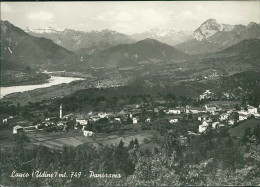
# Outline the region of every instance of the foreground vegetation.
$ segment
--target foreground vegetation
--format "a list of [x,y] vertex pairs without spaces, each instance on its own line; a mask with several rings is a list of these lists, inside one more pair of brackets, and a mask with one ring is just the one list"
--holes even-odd
[[[15,185],[24,186],[109,186],[113,186],[162,185],[256,185],[260,183],[260,126],[259,125],[252,131],[246,130],[243,138],[239,140],[233,139],[228,134],[226,129],[216,132],[211,131],[204,135],[192,137],[184,144],[179,140],[175,132],[168,132],[164,134],[164,140],[160,143],[160,148],[150,149],[141,148],[137,139],[131,141],[129,145],[125,147],[122,141],[116,146],[103,146],[94,148],[84,145],[74,148],[70,148],[64,147],[63,151],[53,151],[41,146],[28,150],[24,149],[27,139],[23,134],[17,136],[17,143],[13,151],[1,154],[1,167],[2,173],[1,184],[11,186]],[[10,175],[14,170],[20,173],[32,173],[32,170],[45,171],[49,173],[55,172],[62,173],[67,172],[68,178],[53,177],[43,178],[30,177],[24,178],[11,178]],[[90,176],[90,171],[100,174],[120,174],[121,178],[96,178]],[[71,177],[71,172],[80,172],[83,174],[79,177]]]

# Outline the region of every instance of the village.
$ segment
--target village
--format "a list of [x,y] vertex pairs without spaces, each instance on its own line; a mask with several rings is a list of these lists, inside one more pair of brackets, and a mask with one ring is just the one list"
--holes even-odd
[[[59,116],[56,116],[45,118],[45,120],[34,125],[20,125],[18,120],[16,123],[12,123],[14,117],[13,116],[3,119],[3,125],[8,124],[13,124],[12,134],[19,134],[20,132],[31,133],[42,131],[49,132],[67,132],[71,130],[77,130],[82,133],[82,136],[87,137],[93,137],[95,134],[107,132],[101,129],[95,128],[95,126],[107,126],[112,125],[116,128],[128,125],[135,124],[143,126],[147,126],[160,123],[169,124],[175,126],[182,125],[187,117],[195,121],[194,125],[198,124],[195,129],[193,128],[189,130],[184,134],[193,135],[199,135],[207,133],[210,129],[215,130],[222,128],[235,126],[234,125],[252,118],[259,118],[260,116],[258,108],[248,105],[245,107],[238,107],[226,102],[209,102],[201,106],[196,106],[187,105],[183,107],[167,107],[167,101],[158,101],[157,106],[152,106],[147,103],[127,105],[121,110],[117,112],[106,112],[102,111],[98,112],[78,113],[70,113],[63,116],[63,106],[61,103],[59,109]],[[201,100],[209,98],[211,93],[208,89],[198,98]]]

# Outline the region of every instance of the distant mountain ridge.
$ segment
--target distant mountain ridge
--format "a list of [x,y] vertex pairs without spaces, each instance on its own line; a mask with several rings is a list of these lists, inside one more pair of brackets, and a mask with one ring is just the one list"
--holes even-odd
[[24,31],[33,36],[38,37],[44,37],[50,39],[59,45],[65,48],[78,54],[89,55],[109,48],[121,44],[128,44],[133,43],[136,41],[124,34],[119,33],[115,31],[109,30],[108,29],[100,31],[78,31],[70,29],[61,30],[57,30],[50,28],[44,29],[32,29],[26,28]]
[[90,59],[89,64],[93,66],[97,66],[101,67],[110,66],[114,67],[121,66],[132,66],[134,65],[150,63],[164,61],[176,61],[188,59],[191,56],[167,44],[162,43],[154,39],[146,39],[132,44],[124,44],[115,46],[96,54]]
[[218,23],[215,19],[209,19],[203,23],[199,28],[194,31],[192,38],[176,46],[178,48],[190,54],[198,54],[213,53],[219,51],[237,43],[245,39],[256,38],[260,38],[260,25],[256,23],[252,22],[246,26],[242,25],[234,25],[222,24]]
[[38,34],[43,33],[57,33],[63,31],[62,29],[55,29],[51,27],[44,28],[40,29],[32,29],[28,27],[27,27],[23,30],[27,33],[40,33]]
[[163,43],[165,43],[173,46],[183,42],[191,38],[192,34],[192,32],[190,31],[181,31],[177,32],[173,30],[162,30],[155,28],[156,29],[152,29],[146,32],[140,33],[138,33],[130,35],[130,37],[137,41],[143,40],[147,38],[154,39],[155,39]]

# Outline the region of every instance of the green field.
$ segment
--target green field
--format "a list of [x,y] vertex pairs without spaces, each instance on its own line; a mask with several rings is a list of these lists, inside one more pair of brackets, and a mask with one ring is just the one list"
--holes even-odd
[[43,132],[33,132],[26,134],[29,138],[30,142],[27,147],[31,147],[37,145],[42,145],[52,149],[61,150],[62,150],[64,146],[71,147],[76,147],[83,144],[87,144],[94,147],[100,146],[113,145],[118,145],[121,140],[125,143],[126,147],[130,142],[130,141],[135,139],[136,137],[138,140],[139,144],[144,144],[144,140],[147,139],[151,139],[153,135],[150,131],[146,132],[134,133],[126,133],[123,135],[116,135],[100,134],[96,134],[92,137],[84,137],[82,131],[77,131],[72,130],[74,131],[64,132],[53,132],[49,133]]

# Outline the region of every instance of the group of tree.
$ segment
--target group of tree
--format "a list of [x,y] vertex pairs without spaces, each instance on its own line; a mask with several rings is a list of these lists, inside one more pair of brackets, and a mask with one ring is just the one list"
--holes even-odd
[[[137,139],[130,141],[128,145],[121,141],[116,145],[92,147],[86,145],[82,145],[75,148],[66,147],[61,151],[51,150],[45,147],[40,146],[30,149],[25,147],[27,139],[23,136],[17,137],[17,144],[13,151],[1,153],[1,169],[2,173],[1,184],[6,185],[33,186],[37,185],[42,186],[79,186],[105,186],[109,185],[114,186],[137,186],[152,185],[156,186],[160,185],[236,185],[258,185],[260,181],[260,173],[259,169],[260,165],[260,149],[259,124],[254,130],[245,132],[246,141],[231,138],[229,134],[221,131],[217,132],[210,132],[204,135],[191,137],[187,140],[188,144],[182,144],[178,133],[173,131],[164,134],[163,138],[158,147],[150,149],[141,147]],[[10,178],[10,174],[13,170],[30,173],[34,170],[63,173],[65,172],[76,171],[82,172],[85,176],[78,178]],[[89,171],[93,171],[96,173],[121,174],[121,178],[114,179],[104,178],[89,178]],[[256,141],[251,141],[253,136]]]

